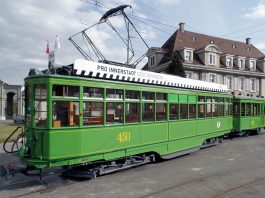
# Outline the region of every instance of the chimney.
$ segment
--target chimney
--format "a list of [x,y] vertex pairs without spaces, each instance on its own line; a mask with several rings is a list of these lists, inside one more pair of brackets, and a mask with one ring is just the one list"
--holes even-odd
[[246,44],[250,45],[251,44],[250,40],[251,42],[251,38],[246,38]]
[[179,23],[179,29],[183,34],[184,32],[184,27],[185,23],[181,23],[183,22]]

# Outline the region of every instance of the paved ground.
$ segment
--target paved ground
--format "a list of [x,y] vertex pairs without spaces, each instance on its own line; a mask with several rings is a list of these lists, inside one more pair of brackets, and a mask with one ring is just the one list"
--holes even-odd
[[[56,178],[61,185],[55,187],[47,188],[41,185],[37,182],[33,182],[25,185],[19,185],[15,187],[0,190],[0,198],[9,197],[52,197],[56,198],[67,197],[113,197],[136,197],[140,198],[151,197],[167,197],[165,198],[178,197],[184,198],[193,197],[225,197],[229,198],[256,197],[265,198],[265,134],[257,136],[252,136],[245,138],[238,138],[231,140],[225,140],[223,144],[202,150],[186,156],[154,164],[145,165],[140,167],[97,178],[98,179],[87,181],[63,181]],[[7,154],[0,154],[0,163],[4,162]],[[34,193],[31,192],[38,191]]]

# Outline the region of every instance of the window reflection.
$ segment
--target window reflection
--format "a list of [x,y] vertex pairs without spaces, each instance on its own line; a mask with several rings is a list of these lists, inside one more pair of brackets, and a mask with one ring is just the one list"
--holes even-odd
[[103,125],[104,117],[103,118],[104,114],[103,115],[104,104],[101,102],[84,102],[83,106],[84,110],[83,117],[83,124],[84,126],[89,125]]
[[56,127],[71,126],[78,126],[79,124],[79,102],[67,101],[54,101],[53,104],[53,127],[58,128]]

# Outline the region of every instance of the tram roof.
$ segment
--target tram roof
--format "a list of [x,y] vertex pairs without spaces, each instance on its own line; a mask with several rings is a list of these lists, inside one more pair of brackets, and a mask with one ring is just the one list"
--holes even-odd
[[112,80],[116,80],[128,82],[133,82],[140,83],[157,85],[162,86],[183,88],[194,89],[208,91],[219,92],[223,92],[223,93],[228,91],[227,86],[225,85],[197,80],[179,77],[177,76],[166,74],[157,73],[124,67],[118,66],[102,63],[84,60],[82,59],[76,59],[73,65],[74,75],[79,76],[91,78],[99,78]]

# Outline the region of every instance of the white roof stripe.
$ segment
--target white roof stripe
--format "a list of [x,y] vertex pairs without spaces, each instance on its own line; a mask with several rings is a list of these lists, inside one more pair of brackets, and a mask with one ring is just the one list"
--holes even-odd
[[88,76],[91,71],[93,75],[91,76],[96,77],[97,73],[100,73],[99,78],[103,78],[104,74],[108,74],[105,77],[110,79],[110,76],[113,75],[112,79],[116,79],[116,75],[120,81],[124,76],[124,81],[128,81],[128,77],[130,77],[129,81],[133,81],[133,77],[135,82],[138,82],[139,78],[141,80],[139,82],[143,82],[147,84],[156,84],[168,86],[178,87],[182,87],[195,88],[203,90],[211,90],[221,92],[227,92],[228,90],[226,85],[208,82],[180,77],[172,75],[157,73],[123,67],[96,62],[79,59],[74,61],[74,70],[76,70],[76,75],[81,75],[82,71],[85,71],[85,76]]

